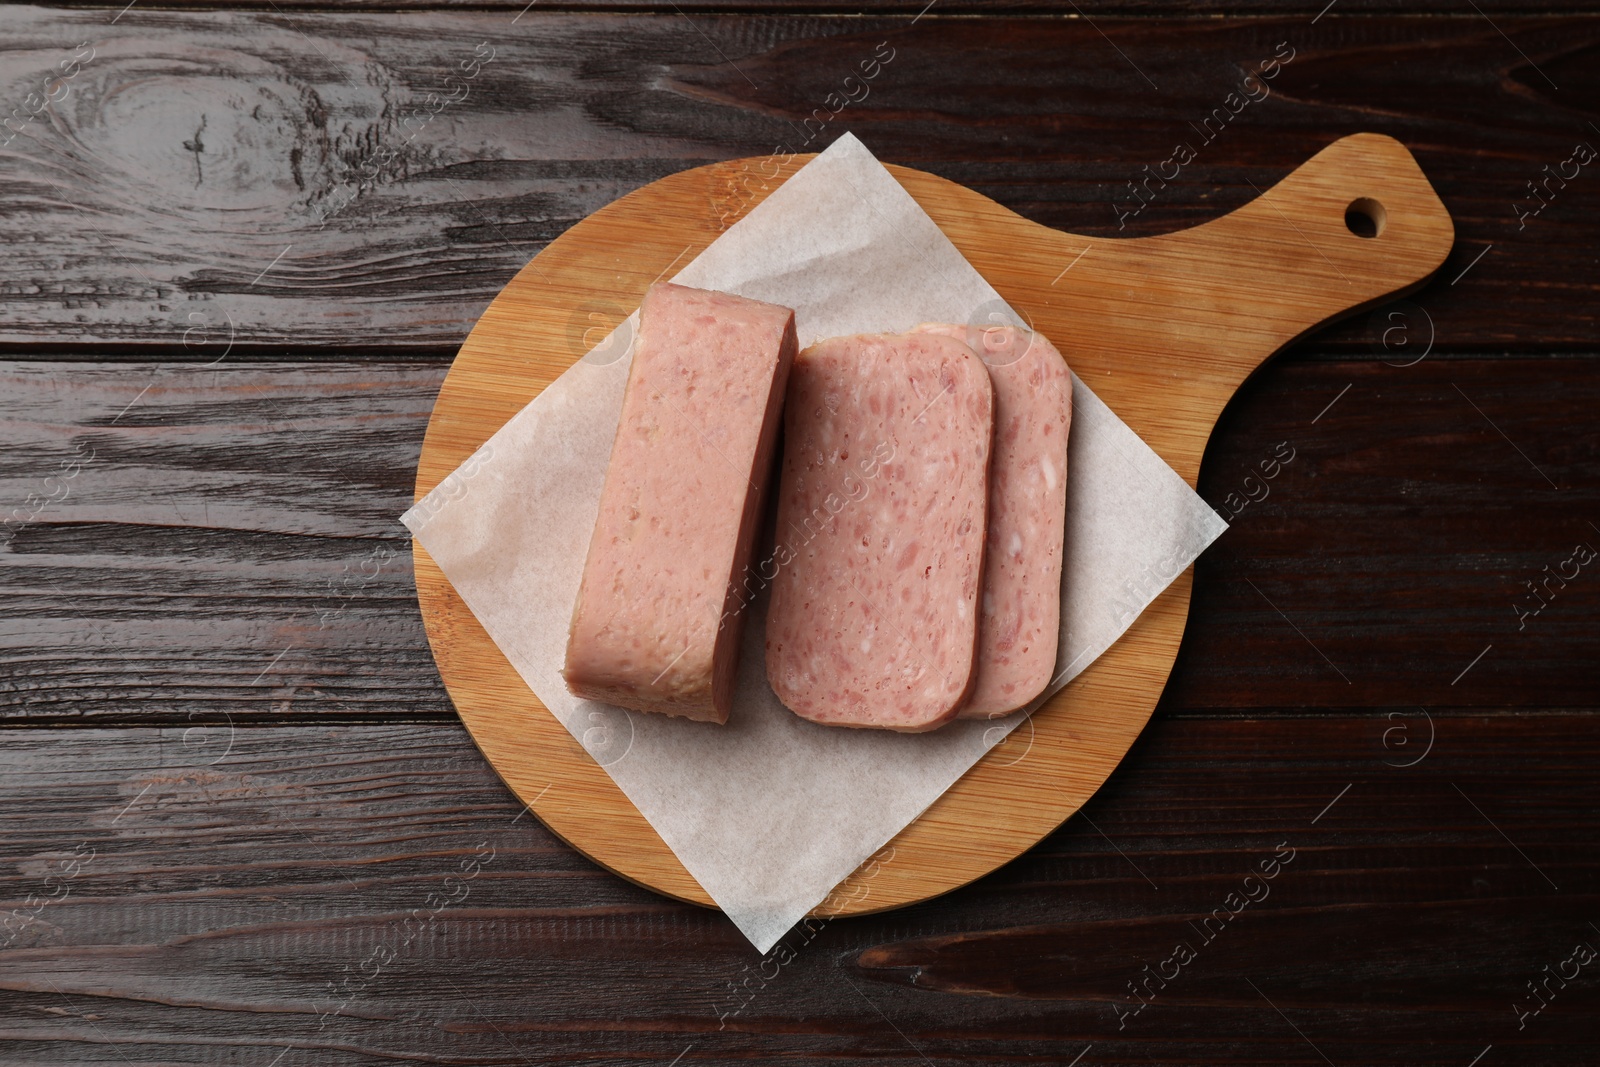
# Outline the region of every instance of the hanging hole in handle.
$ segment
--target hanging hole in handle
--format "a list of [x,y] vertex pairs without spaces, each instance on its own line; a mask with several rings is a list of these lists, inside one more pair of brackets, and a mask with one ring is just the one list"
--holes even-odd
[[1350,232],[1359,237],[1373,239],[1382,233],[1386,222],[1386,211],[1382,203],[1372,198],[1362,197],[1351,202],[1345,211],[1345,223]]

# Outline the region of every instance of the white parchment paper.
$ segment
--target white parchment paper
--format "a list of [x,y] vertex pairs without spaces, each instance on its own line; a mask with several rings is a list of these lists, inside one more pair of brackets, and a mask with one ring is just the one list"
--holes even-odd
[[[756,602],[747,623],[735,708],[726,727],[636,713],[571,697],[560,676],[565,641],[623,396],[634,320],[630,320],[523,409],[455,473],[402,517],[532,690],[601,764],[738,928],[763,953],[861,863],[915,818],[1022,719],[1024,712],[992,723],[955,723],[931,734],[909,735],[819,727],[785,710],[765,682],[763,658],[764,601]],[[922,322],[1021,321],[866,148],[848,133],[785,183],[670,280],[792,306],[801,343],[832,335],[903,330]],[[1081,381],[1074,376],[1060,654],[1053,694],[1116,640],[1146,606],[1226,528],[1221,519]],[[1072,361],[1072,336],[1050,338]]]

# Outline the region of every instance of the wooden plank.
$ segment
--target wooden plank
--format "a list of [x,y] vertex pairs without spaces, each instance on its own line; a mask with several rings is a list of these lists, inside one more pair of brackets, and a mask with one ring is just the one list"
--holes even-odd
[[[1409,366],[1411,355],[1391,363],[1280,365],[1258,389],[1242,389],[1209,445],[1199,491],[1233,523],[1199,565],[1190,625],[1167,699],[1176,707],[1251,705],[1537,704],[1590,703],[1600,694],[1600,677],[1578,665],[1600,662],[1600,583],[1595,564],[1580,561],[1600,548],[1593,463],[1597,454],[1594,422],[1556,399],[1567,394],[1592,410],[1600,384],[1590,361],[1564,358],[1536,361],[1429,358]],[[1281,444],[1294,453],[1292,462],[1278,466]]]
[[12,716],[58,720],[133,716],[178,722],[195,712],[249,717],[443,714],[449,711],[416,610],[407,533],[397,519],[408,503],[419,445],[443,368],[411,365],[233,365],[10,363],[0,370],[0,502],[0,584],[5,600],[0,700]]
[[[1403,5],[1379,0],[1340,0],[1326,11],[1295,0],[1129,0],[1125,3],[1076,5],[1069,0],[941,0],[931,6],[927,0],[884,0],[871,6],[874,16],[935,19],[956,16],[1050,15],[1066,19],[1088,19],[1112,27],[1134,18],[1230,17],[1235,19],[1273,17],[1308,20],[1321,14],[1319,21],[1345,19],[1355,15],[1463,15],[1463,8],[1446,0],[1407,0]],[[541,0],[537,8],[544,12],[603,14],[676,13],[708,15],[860,15],[863,5],[845,0],[687,0],[678,4],[656,0]],[[327,0],[283,0],[275,5],[285,11],[433,10],[459,8],[504,12],[513,18],[528,6],[526,0],[342,0],[335,6]],[[1476,5],[1486,15],[1515,17],[1533,14],[1588,13],[1592,7],[1577,0],[1543,0],[1534,11],[1511,0],[1489,0]],[[183,8],[256,10],[248,0],[172,0],[164,6]],[[107,4],[111,16],[120,8]]]
[[[437,365],[172,365],[12,363],[0,365],[0,503],[12,519],[46,503],[31,523],[0,525],[0,586],[7,608],[0,647],[0,715],[20,721],[163,721],[452,715],[417,615],[409,547],[397,518],[407,505],[423,431],[444,368]],[[1599,548],[1596,443],[1583,418],[1600,403],[1600,362],[1590,358],[1515,359],[1429,358],[1407,368],[1305,352],[1272,363],[1243,387],[1209,446],[1200,493],[1224,512],[1262,490],[1199,564],[1186,640],[1165,700],[1170,709],[1439,705],[1600,706],[1596,677],[1579,665],[1600,661],[1600,586],[1587,566],[1520,630],[1513,604],[1535,605],[1524,584],[1560,567],[1579,540]],[[1259,468],[1286,441],[1295,457],[1268,481]],[[1487,644],[1495,645],[1457,684],[1450,683]],[[71,480],[60,464],[94,454]],[[1562,487],[1552,491],[1518,449]]]
[[[1592,255],[1600,227],[1584,177],[1548,179],[1593,132],[1573,114],[1588,81],[1600,17],[1322,18],[1156,20],[990,19],[641,15],[595,16],[510,10],[389,17],[347,12],[156,12],[8,7],[0,79],[22,126],[0,158],[17,239],[0,281],[0,344],[115,342],[183,350],[227,336],[242,346],[308,345],[436,351],[457,345],[486,302],[535,251],[589,212],[647,181],[708,160],[818,147],[850,128],[882,157],[959,180],[1042,224],[1087,234],[1151,234],[1192,225],[1245,202],[1336,136],[1365,129],[1392,134],[1411,146],[1458,221],[1458,250],[1425,300],[1442,347],[1591,345],[1596,338]],[[1282,41],[1294,56],[1263,97],[1201,132],[1198,127]],[[1176,178],[1144,187],[1144,209],[1129,186],[1162,169],[1180,141],[1197,152]],[[1375,334],[1362,322],[1328,333],[1326,345],[1366,350]],[[28,122],[30,94],[42,86],[65,99]],[[573,308],[573,338],[611,310]],[[1523,224],[1538,180],[1550,204]],[[877,72],[871,84],[843,82],[864,63]],[[986,65],[963,61],[974,49],[1006,59]],[[70,67],[80,41],[92,44],[94,58]],[[832,115],[845,90],[863,98]]]
[[[1395,742],[1395,722],[1378,710],[1318,718],[1158,719],[1087,811],[1005,870],[940,899],[883,916],[841,920],[797,932],[762,962],[718,914],[657,897],[590,866],[517,808],[457,726],[256,727],[188,734],[184,727],[5,732],[0,881],[0,1055],[10,1062],[360,1064],[421,1061],[482,1064],[771,1062],[784,1055],[831,1063],[1067,1062],[1093,1043],[1085,1062],[1322,1063],[1308,1041],[1335,1063],[1467,1063],[1490,1043],[1504,1063],[1578,1062],[1592,1044],[1600,987],[1586,968],[1520,1029],[1512,1005],[1536,1005],[1527,989],[1596,934],[1597,742],[1591,713],[1433,713],[1436,742],[1420,762]],[[1181,943],[1197,953],[1141,1010],[1129,990]],[[1262,860],[1289,855],[1266,880]],[[1425,719],[1405,720],[1420,743]]]

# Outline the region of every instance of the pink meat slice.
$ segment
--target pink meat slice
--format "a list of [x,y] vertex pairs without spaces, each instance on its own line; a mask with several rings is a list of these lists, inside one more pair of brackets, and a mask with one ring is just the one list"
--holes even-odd
[[960,718],[993,718],[1024,707],[1044,690],[1054,673],[1059,641],[1061,572],[1064,541],[1068,438],[1072,411],[1071,375],[1061,353],[1041,334],[1008,326],[983,328],[948,324],[923,324],[916,331],[962,340],[983,358],[994,388],[995,432],[988,516],[988,537],[975,682]]
[[766,634],[767,677],[779,700],[802,717],[821,724],[917,732],[932,729],[953,718],[968,696],[973,675],[993,421],[992,386],[982,361],[965,344],[932,334],[835,337],[807,348],[795,360],[785,414],[785,443]]
[[658,282],[645,294],[622,410],[572,620],[563,675],[571,693],[637,710],[724,723],[729,715],[743,613],[733,580],[749,562],[772,462],[786,384],[797,347],[792,309],[727,294]]

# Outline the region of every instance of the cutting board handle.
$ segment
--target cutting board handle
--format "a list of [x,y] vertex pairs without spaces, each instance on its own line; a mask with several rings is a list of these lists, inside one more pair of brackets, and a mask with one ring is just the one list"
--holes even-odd
[[[1001,294],[1025,315],[1069,324],[1058,344],[1078,371],[1147,441],[1170,435],[1152,433],[1144,414],[1167,423],[1182,412],[1183,440],[1158,450],[1193,485],[1210,428],[1240,384],[1274,353],[1311,330],[1421,286],[1444,263],[1454,241],[1450,215],[1407,148],[1389,136],[1362,132],[1331,144],[1250,202],[1222,217],[1183,231],[1142,238],[1084,237],[1038,227],[1039,249],[1059,267],[1040,262],[1032,272],[1044,280]],[[1166,351],[1180,359],[1155,368],[1146,354]],[[1148,182],[1152,202],[1159,203],[1159,178]],[[968,254],[983,271],[985,252],[976,249]]]
[[1271,308],[1273,327],[1261,339],[1282,345],[1307,331],[1422,285],[1442,264],[1453,246],[1454,228],[1450,215],[1409,151],[1392,137],[1370,133],[1348,136],[1330,145],[1255,199],[1226,216],[1186,232],[1148,240],[1152,257],[1190,261],[1168,263],[1173,273],[1186,273],[1200,244],[1218,255],[1205,275],[1190,281],[1190,291],[1238,299],[1245,285],[1254,309]]

